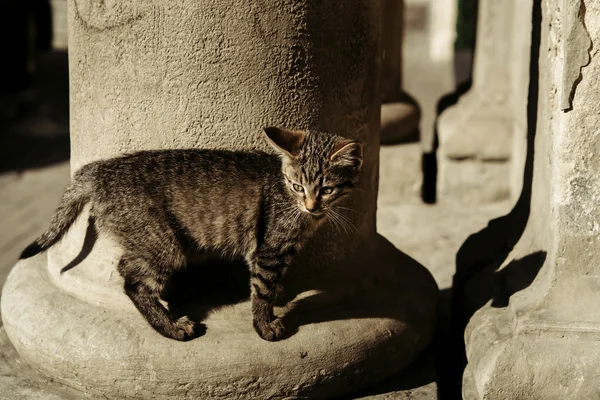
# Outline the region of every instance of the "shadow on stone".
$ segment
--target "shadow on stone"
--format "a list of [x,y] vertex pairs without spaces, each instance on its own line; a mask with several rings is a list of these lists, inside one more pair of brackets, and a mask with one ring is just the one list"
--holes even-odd
[[177,315],[188,315],[193,321],[202,322],[210,312],[224,306],[238,303],[249,298],[250,294],[250,275],[247,265],[242,260],[228,261],[216,258],[207,259],[205,265],[191,264],[185,269],[175,273],[168,284],[163,299],[169,303],[169,308]]
[[83,245],[79,254],[71,262],[61,269],[60,273],[61,275],[66,272],[70,270],[80,264],[91,252],[98,237],[96,228],[95,227],[95,221],[93,217],[89,217]]
[[[363,255],[360,259],[346,261],[357,264],[351,268],[345,263],[331,265],[323,272],[316,268],[299,268],[296,275],[289,276],[300,284],[291,284],[292,295],[299,293],[310,293],[310,295],[293,301],[284,318],[295,326],[300,326],[335,320],[363,318],[391,318],[403,321],[410,321],[418,326],[430,326],[432,317],[431,308],[437,305],[437,287],[428,271],[416,261],[397,249],[382,236],[376,235],[370,242],[365,244]],[[419,292],[431,296],[417,300]],[[396,287],[398,291],[390,292],[389,287]],[[423,303],[409,306],[412,301]]]
[[530,213],[533,176],[534,146],[537,124],[538,90],[539,67],[538,63],[541,39],[541,0],[534,0],[532,18],[532,37],[530,59],[530,79],[528,93],[527,118],[527,148],[521,195],[512,210],[507,215],[491,220],[485,228],[467,238],[456,255],[456,272],[453,279],[452,296],[452,315],[451,330],[444,347],[445,351],[440,357],[438,370],[445,371],[438,379],[442,399],[453,399],[461,397],[462,377],[467,361],[463,336],[466,325],[474,312],[492,299],[494,307],[505,307],[511,295],[531,284],[545,261],[546,252],[542,251],[534,253],[510,263],[498,271],[504,263],[524,232]]
[[433,146],[431,152],[425,152],[422,154],[421,163],[422,174],[421,197],[422,201],[427,204],[435,204],[437,201],[437,177],[438,173],[437,152],[438,144],[437,129],[434,128]]
[[[365,397],[375,396],[387,394],[392,397],[392,393],[405,391],[409,393],[414,390],[422,391],[428,395],[421,397],[424,399],[432,399],[435,395],[435,384],[431,389],[426,386],[436,381],[436,375],[433,361],[434,355],[434,346],[430,345],[400,374],[394,377],[388,379],[368,389],[358,391],[351,394],[335,398],[335,400],[346,400],[359,399]],[[415,392],[415,399],[421,399]],[[412,398],[411,396],[406,398]]]
[[[469,91],[472,85],[472,57],[465,57],[465,54],[472,52],[464,49],[456,49],[454,53],[454,79],[456,83],[456,89],[452,92],[441,97],[436,106],[436,116],[434,120],[432,143],[431,150],[422,154],[422,174],[421,197],[423,202],[427,204],[435,204],[437,201],[437,187],[438,167],[437,152],[439,145],[438,131],[437,128],[439,116],[448,108],[458,103],[459,98]],[[475,4],[474,9],[459,14],[459,18],[470,18],[477,15],[477,5]],[[467,30],[472,31],[474,35],[475,29],[476,21],[469,21],[465,26]],[[471,41],[466,47],[474,46],[474,36]]]
[[[201,255],[197,252],[191,252],[188,258],[188,266],[184,269],[175,272],[168,282],[163,299],[169,303],[169,307],[177,316],[188,315],[192,320],[200,322],[206,317],[211,310],[227,305],[235,304],[248,298],[250,294],[249,285],[250,275],[246,263],[242,260],[227,261],[214,256]],[[82,248],[77,256],[59,271],[61,275],[78,266],[91,253],[98,238],[98,234],[93,217],[89,217]],[[197,262],[201,256],[203,262]]]
[[[378,235],[376,247],[387,249],[372,254],[378,254],[379,258],[367,261],[364,269],[358,269],[362,277],[350,276],[345,264],[329,266],[326,276],[338,276],[338,279],[329,279],[317,270],[307,269],[290,272],[291,277],[287,279],[285,303],[274,312],[283,318],[286,328],[286,338],[293,336],[301,326],[331,321],[364,318],[389,318],[401,321],[409,321],[417,326],[424,325],[415,331],[428,332],[426,326],[432,324],[431,304],[435,304],[436,299],[423,300],[423,306],[406,307],[400,304],[408,304],[420,285],[425,285],[423,293],[435,293],[435,285],[425,269],[410,257],[394,248],[389,242]],[[227,261],[211,255],[200,263],[190,263],[187,268],[174,274],[163,297],[176,314],[187,315],[195,321],[201,322],[212,312],[222,307],[247,300],[250,295],[249,285],[250,275],[246,263],[242,260]],[[389,284],[407,286],[406,290],[396,294],[386,289]],[[419,323],[421,316],[424,321]],[[391,256],[397,259],[390,260]]]
[[467,92],[471,88],[472,81],[469,80],[458,85],[455,91],[442,97],[438,102],[436,109],[436,117],[434,121],[434,127],[431,151],[422,153],[422,172],[423,178],[421,189],[421,197],[423,202],[429,204],[433,204],[437,202],[437,187],[438,167],[437,152],[439,145],[438,128],[437,130],[438,119],[444,110],[456,104],[461,96]]
[[531,285],[542,267],[546,259],[546,252],[535,252],[518,260],[514,260],[495,274],[493,278],[495,291],[492,298],[491,307],[503,308],[508,306],[510,297],[514,294],[526,288]]

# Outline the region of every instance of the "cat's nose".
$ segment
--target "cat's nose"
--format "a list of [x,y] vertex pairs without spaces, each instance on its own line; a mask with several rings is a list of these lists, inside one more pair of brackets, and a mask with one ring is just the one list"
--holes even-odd
[[317,202],[313,200],[306,200],[304,204],[307,211],[309,212],[313,212],[317,210],[318,208]]

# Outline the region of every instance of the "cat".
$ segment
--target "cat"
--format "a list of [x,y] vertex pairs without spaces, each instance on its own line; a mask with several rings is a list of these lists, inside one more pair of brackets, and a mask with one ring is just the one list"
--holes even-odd
[[181,341],[189,340],[199,335],[198,325],[186,316],[176,317],[159,301],[168,280],[175,271],[185,267],[185,255],[191,245],[198,251],[218,252],[225,256],[245,258],[250,270],[251,305],[254,329],[263,340],[274,341],[282,339],[285,331],[282,321],[273,314],[274,303],[283,293],[281,280],[294,257],[313,233],[335,210],[336,204],[349,195],[357,185],[363,160],[363,145],[358,141],[327,133],[269,127],[264,129],[266,141],[276,150],[275,154],[201,149],[143,151],[87,164],[77,171],[65,192],[46,232],[24,250],[20,258],[27,258],[45,250],[60,240],[87,203],[91,204],[90,217],[99,231],[111,234],[124,249],[117,269],[124,279],[124,291],[152,327],[164,336]]

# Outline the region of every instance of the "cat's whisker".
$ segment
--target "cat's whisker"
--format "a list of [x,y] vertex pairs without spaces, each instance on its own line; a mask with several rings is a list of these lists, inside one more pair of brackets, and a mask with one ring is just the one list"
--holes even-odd
[[358,230],[349,217],[348,217],[333,209],[332,210],[332,215],[335,215],[335,217],[340,223],[343,226],[348,230],[358,232]]
[[291,222],[290,221],[290,226],[296,226],[296,225],[299,220],[301,216],[300,212],[299,212],[296,207],[296,210],[293,210],[290,218]]
[[295,226],[296,223],[298,219],[297,212],[291,208],[289,210],[289,215],[286,216],[285,221],[286,224],[289,224],[289,226]]
[[353,226],[346,221],[341,214],[338,213],[337,215],[341,222],[346,228],[348,233],[347,233],[349,236],[352,231]]
[[[339,226],[342,229],[347,236],[349,233],[347,227],[344,223],[339,217],[339,213],[335,212],[335,210],[331,209],[331,214],[330,214],[332,221],[334,221],[338,227]],[[341,231],[340,229],[340,233],[341,235]]]
[[[271,209],[275,209],[280,212],[290,210],[298,206],[295,205],[295,204],[287,202],[281,202],[279,203],[271,203],[270,206]],[[285,208],[280,208],[280,207],[284,207]]]
[[336,215],[336,217],[338,220],[340,224],[343,228],[346,235],[349,235],[350,233],[347,223],[340,218],[339,215]]
[[349,226],[350,227],[356,232],[354,233],[358,232],[358,228],[355,225],[353,221],[349,217],[342,214],[340,214],[340,217],[343,219],[345,219]]
[[344,214],[340,212],[338,212],[339,216],[343,218],[349,222],[350,223],[352,223],[352,218],[347,215]]
[[341,231],[338,225],[339,224],[336,224],[335,220],[331,213],[327,212],[327,221],[335,228],[337,233],[341,235]]
[[334,218],[329,215],[328,221],[331,225],[335,231],[338,235],[342,233],[341,232],[339,226],[336,224]]
[[335,206],[335,208],[337,208],[353,212],[361,216],[364,216],[364,213],[362,213],[354,209],[347,207],[339,206]]

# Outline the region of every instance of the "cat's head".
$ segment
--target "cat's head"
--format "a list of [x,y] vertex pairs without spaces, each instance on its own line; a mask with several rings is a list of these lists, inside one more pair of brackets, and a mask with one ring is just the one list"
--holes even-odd
[[273,127],[264,128],[269,142],[278,152],[282,159],[282,170],[285,180],[287,189],[296,200],[300,210],[318,218],[328,213],[340,200],[350,194],[358,182],[359,175],[363,160],[363,147],[360,142],[335,135],[311,131],[294,131]]

